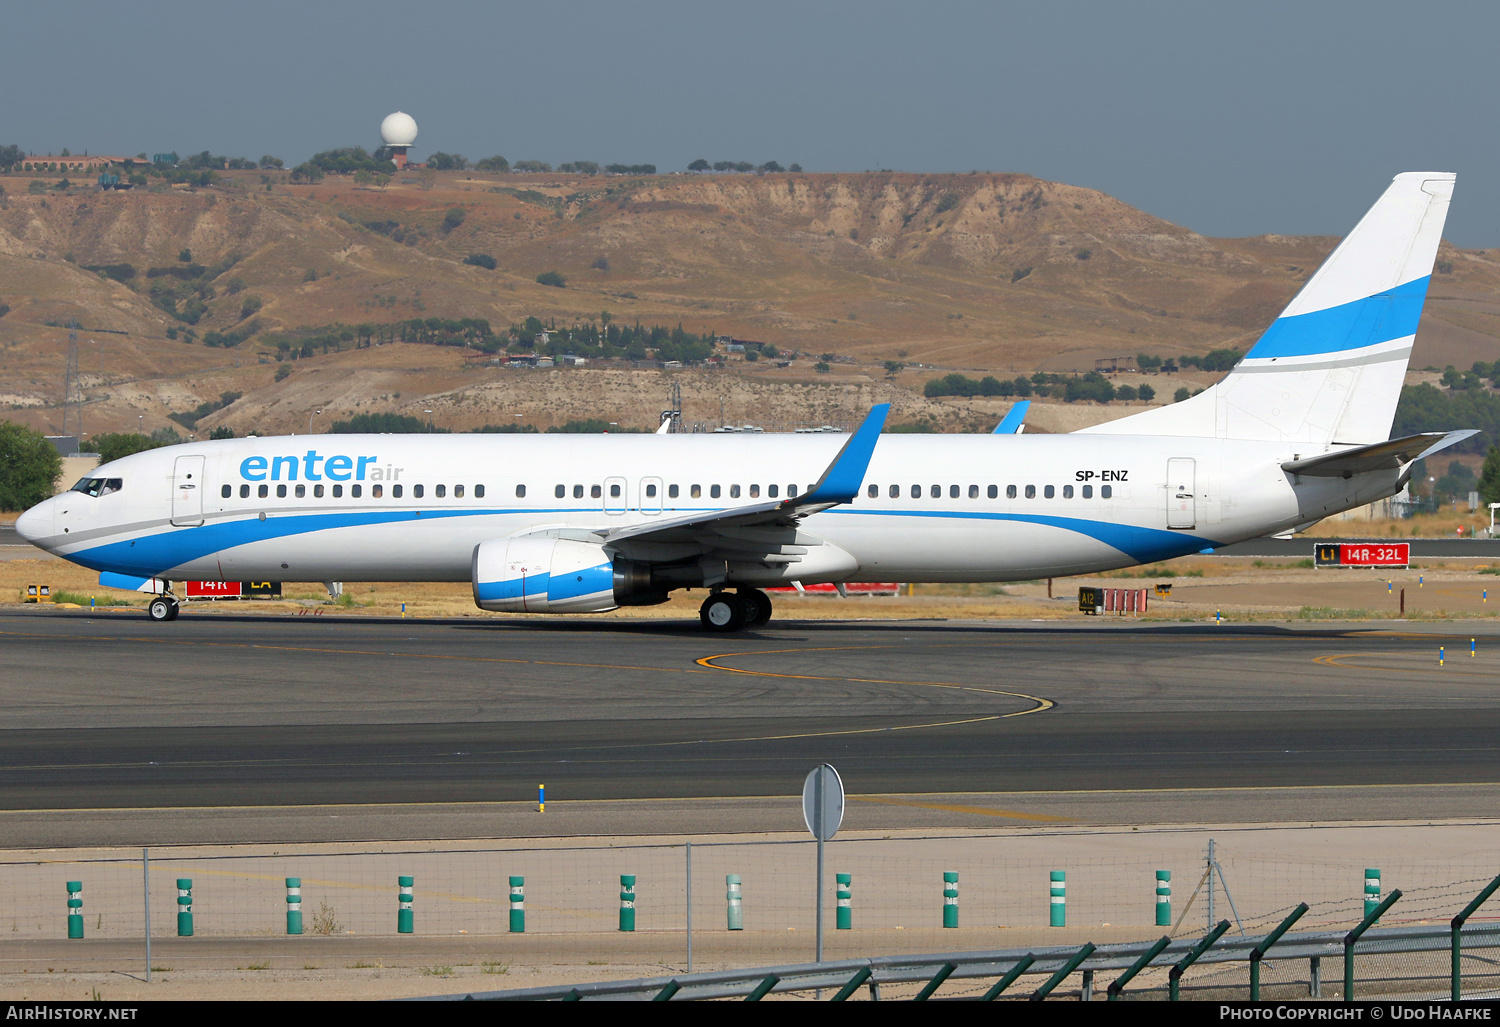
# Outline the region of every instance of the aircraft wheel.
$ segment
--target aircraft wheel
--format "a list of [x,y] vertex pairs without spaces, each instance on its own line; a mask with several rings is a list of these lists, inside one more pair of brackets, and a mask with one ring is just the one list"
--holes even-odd
[[152,600],[148,606],[148,615],[153,621],[162,622],[175,620],[179,612],[179,603],[171,597],[161,596]]
[[773,612],[773,604],[771,598],[763,591],[759,589],[741,589],[738,594],[747,611],[745,625],[749,627],[757,627],[765,625],[771,619]]
[[745,605],[736,594],[725,592],[718,592],[710,595],[700,607],[700,619],[705,629],[714,632],[734,632],[744,626],[746,619]]

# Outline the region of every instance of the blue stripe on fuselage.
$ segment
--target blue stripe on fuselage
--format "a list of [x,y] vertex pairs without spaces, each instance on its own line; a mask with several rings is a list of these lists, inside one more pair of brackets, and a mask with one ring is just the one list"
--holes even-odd
[[1277,319],[1246,355],[1246,359],[1276,358],[1341,352],[1370,346],[1415,334],[1430,281],[1428,276],[1405,283],[1385,292],[1325,309]]

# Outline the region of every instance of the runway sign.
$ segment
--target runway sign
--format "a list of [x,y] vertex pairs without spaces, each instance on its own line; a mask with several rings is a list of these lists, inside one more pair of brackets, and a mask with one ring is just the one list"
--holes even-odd
[[[851,595],[897,595],[901,584],[894,582],[852,582],[845,585],[847,593]],[[804,585],[803,591],[808,594],[837,594],[836,585],[829,583]],[[794,586],[768,586],[765,591],[773,593],[788,593],[797,591]]]
[[1321,543],[1315,545],[1314,562],[1316,567],[1408,567],[1410,555],[1410,544],[1405,542],[1393,543]]
[[239,598],[242,593],[241,582],[199,581],[185,581],[185,595],[190,598]]

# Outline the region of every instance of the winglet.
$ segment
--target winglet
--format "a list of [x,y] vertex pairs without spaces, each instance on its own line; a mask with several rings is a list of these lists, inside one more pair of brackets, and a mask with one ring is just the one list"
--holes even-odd
[[856,431],[845,444],[810,492],[785,505],[803,506],[824,503],[832,504],[849,502],[856,497],[861,486],[874,450],[890,410],[890,404],[885,403],[874,406]]
[[992,434],[1019,434],[1024,425],[1025,417],[1029,409],[1030,400],[1021,400],[1016,402],[994,430]]

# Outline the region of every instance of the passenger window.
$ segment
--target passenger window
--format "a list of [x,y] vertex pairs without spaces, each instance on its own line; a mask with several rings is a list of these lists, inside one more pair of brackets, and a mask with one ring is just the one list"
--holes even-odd
[[968,498],[973,499],[977,499],[979,496],[979,488],[977,485],[971,484],[968,489]]
[[591,498],[598,499],[602,498],[602,489],[600,485],[592,485],[590,491]]
[[690,497],[694,499],[701,498],[701,486],[696,484],[690,486]]
[[[435,498],[445,498],[446,494],[446,486],[442,484],[437,484],[434,491]],[[374,494],[378,496],[380,486],[375,486],[376,490]]]
[[1049,484],[1044,487],[1044,498],[1050,499],[1055,497],[1055,487]]
[[767,498],[779,498],[779,486],[775,484],[772,484],[767,487]]
[[1062,492],[1063,498],[1069,499],[1073,498],[1074,492],[1074,487],[1071,485],[1064,485]]
[[417,499],[423,498],[424,494],[424,486],[421,484],[417,484],[413,486],[413,497]]
[[306,489],[305,485],[300,483],[295,486],[295,494],[296,498],[305,498],[306,494]]
[[[584,487],[580,484],[574,484],[572,491],[573,498],[578,499],[583,498],[584,492]],[[559,498],[562,498],[562,492],[558,491]]]
[[741,488],[739,484],[734,484],[730,486],[730,498],[739,498],[741,494]]
[[287,488],[285,484],[281,484],[277,486],[276,494],[278,498],[285,498],[287,495]]
[[751,484],[749,488],[749,494],[750,498],[758,498],[760,494],[760,486],[757,484]]
[[1025,498],[1032,499],[1036,497],[1036,489],[1034,485],[1028,484],[1025,488]]
[[988,486],[987,493],[988,498],[993,499],[998,498],[998,487],[992,484]]
[[648,498],[655,498],[657,494],[657,486],[654,484],[648,484],[645,489],[645,493]]
[[956,499],[960,497],[960,487],[956,484],[950,486],[949,494],[949,498]]
[[476,499],[483,499],[485,496],[485,486],[482,484],[476,484],[474,490],[474,495]]
[[1100,498],[1104,499],[1108,499],[1112,497],[1112,486],[1108,485],[1102,485],[1100,488]]
[[679,487],[676,483],[668,486],[668,497],[674,499],[679,498]]
[[240,487],[239,494],[240,498],[248,498],[250,493],[250,487],[246,484],[242,484]]
[[1017,497],[1017,487],[1013,484],[1006,487],[1006,497],[1009,499],[1013,499]]
[[343,486],[340,484],[335,484],[332,488],[332,492],[333,498],[342,498],[343,494]]
[[561,499],[566,497],[566,487],[562,483],[555,486],[554,494],[556,498]]
[[394,484],[392,490],[392,496],[397,499],[402,498],[403,492],[403,486],[400,484]]
[[315,484],[313,493],[315,498],[322,498],[325,493],[325,489],[324,484]]
[[[461,484],[456,484],[454,488],[454,498],[463,498],[465,494],[465,486]],[[398,490],[399,486],[397,486]]]
[[526,494],[526,487],[523,483],[516,486],[515,494],[517,498],[525,498]]
[[361,498],[362,494],[362,485],[358,484],[352,484],[350,491],[351,498]]
[[232,492],[232,487],[226,483],[221,489],[221,498],[231,498]]
[[710,486],[710,497],[716,499],[720,498],[721,494],[721,485],[715,484]]
[[935,484],[931,486],[930,491],[931,498],[937,499],[942,497],[942,487]]
[[788,486],[787,496],[794,498],[798,496],[798,487],[794,483]]
[[610,489],[610,497],[617,499],[621,497],[621,486],[617,484],[611,484]]
[[912,499],[920,499],[922,494],[921,485],[913,484],[910,488],[910,493]]
[[[372,498],[382,498],[383,494],[383,485],[379,484],[372,485]],[[439,489],[443,488],[439,485]]]
[[1087,499],[1092,498],[1093,494],[1093,487],[1090,485],[1084,485],[1082,488],[1082,498]]
[[889,498],[895,499],[900,497],[900,486],[893,484],[889,486],[888,492]]

